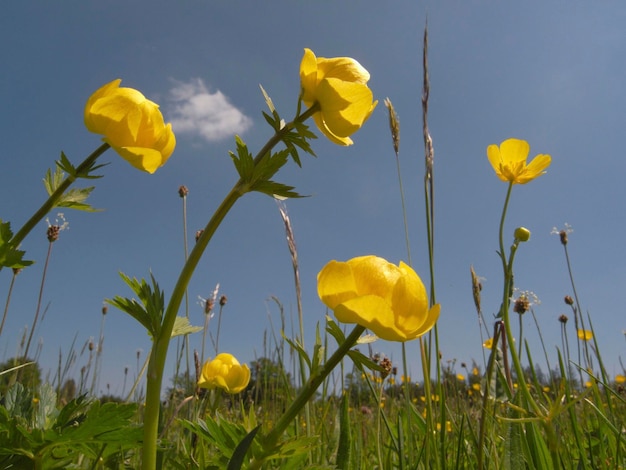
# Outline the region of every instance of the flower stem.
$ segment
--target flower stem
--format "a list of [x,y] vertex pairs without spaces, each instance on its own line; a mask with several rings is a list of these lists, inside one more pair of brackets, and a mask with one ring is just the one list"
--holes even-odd
[[291,405],[284,413],[270,433],[262,439],[263,451],[263,455],[254,458],[248,468],[251,470],[260,468],[264,462],[275,449],[282,434],[293,420],[297,416],[319,387],[354,345],[365,330],[364,326],[356,325],[352,331],[340,346],[316,373],[310,376]]
[[[157,444],[162,380],[168,349],[175,320],[191,278],[205,250],[217,229],[237,200],[246,193],[252,191],[251,185],[240,178],[226,196],[209,221],[197,241],[180,273],[163,317],[162,325],[158,336],[154,340],[151,350],[147,376],[146,397],[144,416],[144,444],[142,452],[142,469],[149,470],[156,468],[157,460]],[[303,122],[319,109],[313,106],[275,132],[254,158],[254,166],[258,166],[270,152],[273,147],[278,144],[297,122]]]
[[23,226],[10,240],[10,246],[17,247],[36,225],[40,221],[48,214],[50,210],[54,208],[59,200],[65,192],[77,178],[85,176],[100,155],[110,148],[110,144],[104,143],[93,152],[77,167],[74,175],[68,175],[57,188],[48,198],[44,203]]

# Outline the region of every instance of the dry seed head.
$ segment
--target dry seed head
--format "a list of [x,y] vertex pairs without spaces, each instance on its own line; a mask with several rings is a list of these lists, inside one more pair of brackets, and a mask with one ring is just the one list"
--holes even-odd
[[563,323],[561,324],[566,324],[568,320],[568,317],[564,314],[563,314],[559,316],[559,322]]
[[477,276],[472,266],[470,266],[471,279],[472,283],[472,292],[475,305],[478,314],[480,315],[481,311],[481,295],[482,285],[480,281],[482,279],[478,276]]
[[514,302],[514,304],[513,311],[519,314],[523,314],[530,309],[530,305],[531,305],[530,301],[526,295],[520,295]]
[[565,222],[564,227],[564,228],[559,230],[555,227],[553,227],[552,231],[549,233],[554,234],[558,234],[560,239],[561,244],[565,246],[568,242],[568,234],[573,232],[573,230],[569,224]]
[[181,198],[183,198],[187,196],[189,192],[188,188],[186,186],[182,185],[181,185],[178,190],[178,193]]
[[60,231],[60,227],[57,225],[53,225],[49,226],[46,233],[48,241],[52,243],[58,240],[59,235]]
[[204,230],[198,230],[197,232],[196,230],[195,237],[195,241],[197,242],[201,236]]
[[227,302],[227,296],[223,295],[222,295],[219,300],[219,304],[222,308]]
[[380,362],[380,366],[384,369],[381,373],[382,378],[386,378],[392,370],[393,366],[391,360],[387,358],[383,358]]
[[565,304],[570,305],[570,306],[574,304],[574,301],[571,296],[568,295],[564,297],[564,300]]
[[399,152],[400,134],[400,130],[399,119],[390,99],[388,97],[383,101],[388,110],[389,114],[389,124],[392,137],[393,145],[396,156],[398,156]]
[[108,305],[106,304],[105,303],[102,307],[102,315],[106,315],[108,312]]

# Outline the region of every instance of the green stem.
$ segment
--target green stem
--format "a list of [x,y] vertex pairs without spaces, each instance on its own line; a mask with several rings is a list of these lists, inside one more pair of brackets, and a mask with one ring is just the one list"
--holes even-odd
[[[514,183],[510,182],[508,187],[504,205],[502,213],[501,218],[499,229],[499,247],[500,251],[499,253],[502,261],[503,271],[506,277],[507,271],[507,261],[505,253],[503,239],[504,225],[508,206],[512,190],[513,184]],[[508,294],[505,289],[505,295],[508,299]]]
[[[162,379],[171,336],[177,314],[179,310],[190,280],[205,250],[217,229],[237,200],[246,193],[253,190],[250,183],[239,179],[227,195],[209,221],[195,245],[182,269],[165,312],[161,328],[158,337],[154,339],[148,368],[144,417],[144,444],[142,452],[142,468],[146,470],[152,470],[156,468],[157,462],[157,445]],[[270,152],[294,126],[295,122],[302,122],[319,110],[319,105],[314,105],[292,121],[281,128],[273,135],[258,153],[254,159],[254,167],[258,166]]]
[[350,334],[334,353],[324,364],[317,373],[311,376],[291,405],[284,413],[270,433],[262,440],[263,448],[263,455],[259,457],[255,457],[248,468],[251,470],[260,468],[266,459],[275,449],[283,433],[304,407],[315,393],[318,388],[355,344],[366,328],[360,325],[356,325]]
[[110,144],[104,143],[92,153],[77,167],[74,175],[68,175],[57,188],[48,198],[44,203],[12,238],[9,245],[13,247],[18,247],[23,240],[35,226],[39,222],[48,214],[50,210],[54,208],[64,193],[77,178],[86,176],[88,172],[99,156],[103,154],[106,150],[110,148]]

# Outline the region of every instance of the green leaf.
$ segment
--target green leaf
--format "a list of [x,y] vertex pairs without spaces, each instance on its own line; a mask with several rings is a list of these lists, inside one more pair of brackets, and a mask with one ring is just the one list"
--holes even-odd
[[115,307],[125,312],[134,318],[145,327],[152,338],[158,337],[161,329],[161,323],[165,308],[164,295],[160,289],[153,275],[151,274],[152,287],[143,280],[139,281],[135,278],[131,278],[120,272],[120,276],[139,298],[141,303],[135,300],[117,296],[112,299],[107,299],[106,302]]
[[[68,190],[59,198],[54,207],[63,207],[90,212],[95,212],[100,210],[92,207],[91,205],[84,202],[88,197],[95,187],[82,188],[73,188]],[[49,196],[53,194],[63,182],[65,178],[65,174],[58,162],[54,174],[48,169],[43,181],[47,192]]]
[[247,147],[244,141],[237,135],[235,137],[237,152],[237,156],[233,152],[229,152],[240,178],[246,183],[251,183],[253,178],[254,164],[254,160]]
[[286,342],[294,349],[298,352],[298,353],[306,362],[308,366],[310,371],[312,367],[311,359],[309,357],[306,351],[297,341],[293,341],[288,338],[285,334],[283,330],[281,330],[281,335]]
[[183,316],[177,316],[174,325],[171,336],[172,337],[190,334],[198,332],[204,329],[200,326],[195,326],[191,325],[188,318]]
[[79,173],[77,169],[69,160],[62,151],[60,159],[55,162],[58,168],[63,171],[76,178],[93,179],[97,179],[102,177],[102,175],[92,175],[91,173],[95,171],[108,165],[108,163],[98,164],[94,161],[89,167]]
[[260,428],[260,425],[258,425],[244,437],[241,441],[237,446],[230,460],[228,465],[227,470],[238,470],[242,467],[245,456],[255,437]]
[[0,218],[0,269],[4,267],[20,269],[33,264],[33,261],[24,260],[22,259],[26,252],[11,247],[10,242],[13,236],[13,233],[10,226],[10,222],[3,222]]
[[342,396],[339,421],[340,421],[339,438],[337,450],[336,465],[337,469],[347,469],[349,468],[351,449],[352,445],[351,440],[351,423],[349,413],[349,396],[347,393]]
[[254,190],[261,193],[268,195],[272,197],[289,198],[295,198],[306,197],[308,196],[303,196],[298,193],[293,191],[294,187],[271,181],[267,181],[263,182],[260,182],[254,185]]

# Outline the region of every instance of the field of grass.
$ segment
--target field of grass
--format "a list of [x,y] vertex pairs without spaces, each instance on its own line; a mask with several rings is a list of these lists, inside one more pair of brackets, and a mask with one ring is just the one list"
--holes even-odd
[[[514,288],[514,260],[531,236],[526,228],[506,229],[507,208],[518,184],[530,184],[551,164],[549,155],[539,155],[527,163],[528,143],[513,138],[486,150],[496,176],[507,186],[496,248],[502,263],[502,301],[495,323],[489,326],[482,317],[481,280],[471,269],[467,283],[483,328],[486,363],[443,363],[438,353],[440,332],[434,323],[439,312],[433,275],[435,262],[432,244],[435,223],[433,153],[428,124],[429,83],[426,32],[424,36],[423,130],[425,154],[424,197],[430,271],[414,282],[407,236],[407,266],[393,267],[393,275],[370,276],[352,289],[342,273],[351,262],[325,267],[318,280],[320,297],[330,310],[325,324],[317,331],[315,343],[304,348],[302,312],[295,338],[274,327],[265,331],[262,357],[244,365],[226,353],[202,365],[195,351],[195,367],[188,371],[181,359],[170,387],[163,393],[166,354],[184,355],[189,333],[210,336],[218,352],[221,312],[227,298],[207,299],[205,314],[215,314],[218,321],[197,329],[176,314],[196,265],[227,212],[246,193],[256,191],[272,196],[295,197],[294,188],[275,182],[273,177],[290,158],[299,163],[299,153],[311,153],[311,132],[304,122],[343,98],[315,95],[317,85],[303,75],[302,109],[286,124],[266,94],[269,112],[264,115],[274,134],[255,157],[239,137],[231,157],[241,178],[196,239],[170,298],[166,299],[156,279],[123,278],[134,296],[111,298],[104,310],[116,307],[143,324],[154,343],[141,374],[123,385],[124,396],[96,395],[103,339],[71,347],[69,356],[43,379],[32,338],[41,308],[41,300],[29,335],[24,334],[20,354],[0,364],[0,469],[120,469],[124,468],[205,469],[219,468],[342,469],[527,469],[603,469],[626,468],[626,374],[608,375],[593,328],[593,318],[582,313],[568,254],[568,227],[558,230],[573,294],[563,300],[571,314],[561,316],[562,343],[531,351],[517,325],[520,315],[532,315],[540,336],[542,331],[533,311],[533,294]],[[111,147],[118,151],[106,129],[100,132],[111,139],[76,167],[63,156],[45,179],[51,197],[16,234],[2,221],[0,254],[5,282],[28,265],[18,247],[28,232],[56,206],[87,210],[89,190],[69,189],[75,180],[95,175],[97,158]],[[370,94],[364,102],[355,101],[350,133],[337,137],[345,125],[328,111],[328,126],[320,130],[333,141],[349,138],[364,123],[373,107]],[[402,359],[395,363],[370,351],[374,335],[402,343]],[[419,342],[422,381],[408,376],[404,341]],[[300,294],[298,257],[291,222],[279,202],[293,266],[297,299]],[[394,151],[398,161],[399,121],[391,102],[385,99]],[[533,366],[556,345],[559,364],[545,372]],[[366,94],[367,81],[354,72],[340,77]],[[64,225],[58,221],[49,227],[50,250]],[[84,361],[79,378],[68,375],[70,361]],[[380,317],[369,315],[373,301],[388,305]],[[10,288],[0,327],[0,336],[10,307]],[[413,302],[410,320],[402,316],[408,301]],[[398,186],[404,202],[401,171],[398,163]],[[144,160],[134,166],[151,169]],[[187,190],[181,186],[180,195],[184,202]],[[317,67],[314,60],[301,68]]]

